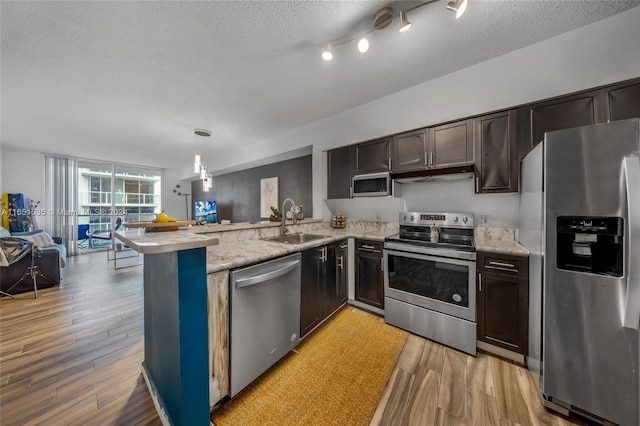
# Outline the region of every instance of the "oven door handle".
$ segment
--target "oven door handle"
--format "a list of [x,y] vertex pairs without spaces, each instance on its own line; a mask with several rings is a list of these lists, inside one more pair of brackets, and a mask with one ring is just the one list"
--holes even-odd
[[453,252],[453,250],[421,247],[417,249],[422,251],[404,251],[407,245],[390,243],[385,243],[385,250],[398,256],[409,257],[419,259],[425,259],[438,261],[442,261],[442,259],[449,259],[457,261],[461,261],[467,264],[476,264],[476,252]]
[[390,255],[415,259],[422,260],[426,260],[441,263],[449,263],[459,265],[465,265],[474,268],[474,274],[475,272],[476,260],[468,259],[453,258],[449,257],[443,257],[419,253],[405,252],[398,251],[389,249],[384,249],[384,252]]

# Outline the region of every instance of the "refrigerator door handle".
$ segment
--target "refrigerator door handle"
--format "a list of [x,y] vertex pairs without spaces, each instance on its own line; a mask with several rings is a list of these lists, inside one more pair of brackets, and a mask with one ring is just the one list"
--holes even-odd
[[640,194],[637,185],[640,180],[640,158],[637,156],[625,157],[623,161],[628,210],[628,222],[629,232],[628,238],[629,255],[626,298],[625,303],[623,322],[623,327],[638,330],[640,319],[640,272],[637,259],[631,259],[631,255],[639,256],[640,252]]

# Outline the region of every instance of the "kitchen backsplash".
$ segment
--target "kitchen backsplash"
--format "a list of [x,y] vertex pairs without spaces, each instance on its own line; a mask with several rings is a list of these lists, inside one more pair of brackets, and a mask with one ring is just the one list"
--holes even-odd
[[379,215],[382,222],[398,222],[398,213],[402,211],[469,212],[474,214],[474,222],[476,226],[480,225],[481,215],[486,215],[490,217],[488,226],[517,228],[519,213],[519,193],[483,194],[474,194],[474,180],[466,181],[395,184],[395,197],[375,197],[365,198],[324,200],[331,214],[343,214],[349,219],[376,221]]

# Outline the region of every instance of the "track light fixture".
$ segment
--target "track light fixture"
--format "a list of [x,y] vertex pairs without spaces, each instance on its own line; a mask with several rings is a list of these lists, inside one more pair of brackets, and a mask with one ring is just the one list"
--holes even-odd
[[[400,26],[399,31],[404,32],[411,28],[412,24],[408,19],[407,14],[412,11],[418,8],[439,0],[428,0],[410,8],[400,11],[399,15],[394,15],[394,10],[390,7],[385,7],[377,11],[373,19],[373,27],[364,34],[348,39],[327,44],[319,47],[323,49],[322,57],[325,61],[329,61],[333,59],[332,47],[340,46],[357,40],[357,48],[360,53],[364,53],[368,51],[370,46],[369,40],[365,37],[374,31],[386,28],[396,17],[400,17]],[[449,9],[456,12],[456,18],[459,18],[465,11],[468,4],[468,0],[455,0],[450,2],[445,6]]]
[[456,12],[456,18],[460,18],[464,13],[466,9],[468,4],[468,0],[457,0],[453,1],[450,1],[446,6],[446,8],[452,11]]

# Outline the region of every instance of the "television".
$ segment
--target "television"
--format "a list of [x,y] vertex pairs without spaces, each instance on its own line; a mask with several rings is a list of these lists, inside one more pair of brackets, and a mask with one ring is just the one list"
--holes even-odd
[[217,216],[216,201],[195,201],[195,220],[198,221],[204,220],[209,223],[217,223]]

